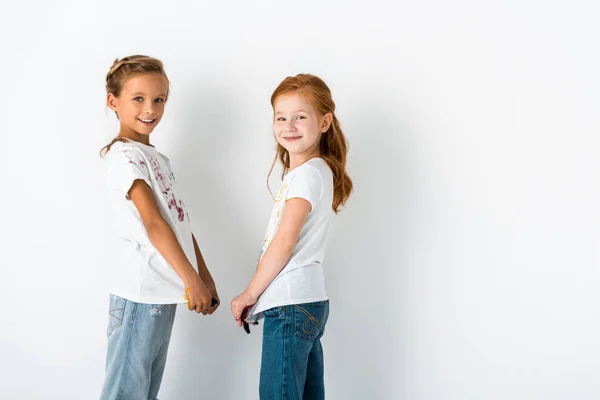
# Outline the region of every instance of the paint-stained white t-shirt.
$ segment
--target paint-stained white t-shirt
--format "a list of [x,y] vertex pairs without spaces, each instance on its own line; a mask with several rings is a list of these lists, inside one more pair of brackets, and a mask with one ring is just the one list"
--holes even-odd
[[104,159],[107,171],[107,181],[108,197],[117,237],[113,254],[114,263],[110,271],[112,281],[110,293],[139,303],[164,304],[185,303],[184,295],[185,291],[183,281],[167,261],[151,243],[139,212],[127,194],[135,180],[141,179],[149,185],[153,192],[161,214],[170,226],[192,266],[197,267],[189,218],[184,205],[176,189],[175,179],[168,158],[151,146],[131,141],[125,143],[116,141]]
[[288,199],[303,198],[311,204],[311,210],[300,232],[298,241],[288,262],[259,298],[255,306],[250,309],[248,315],[248,320],[256,320],[262,317],[262,312],[273,307],[328,300],[323,272],[323,264],[327,240],[330,227],[330,219],[333,213],[332,207],[333,197],[333,177],[330,168],[322,158],[313,158],[287,173],[278,192],[267,229],[261,253],[261,259],[270,244],[278,229]]

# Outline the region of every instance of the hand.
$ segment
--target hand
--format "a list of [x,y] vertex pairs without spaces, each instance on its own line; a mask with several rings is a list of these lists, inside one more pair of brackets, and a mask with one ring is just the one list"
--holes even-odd
[[[208,289],[212,297],[211,302],[211,304],[208,309],[208,315],[212,315],[220,305],[220,299],[217,292],[214,282],[210,282],[212,283],[208,284]],[[212,303],[215,298],[217,302],[214,306]]]
[[231,301],[231,311],[234,318],[237,322],[239,328],[243,325],[243,321],[241,319],[241,315],[243,310],[246,306],[250,306],[256,303],[257,299],[250,294],[246,290],[236,297]]
[[185,295],[188,302],[188,308],[191,312],[193,310],[204,315],[208,313],[209,308],[211,304],[212,296],[210,292],[204,283],[198,275],[193,281],[186,285],[185,290]]

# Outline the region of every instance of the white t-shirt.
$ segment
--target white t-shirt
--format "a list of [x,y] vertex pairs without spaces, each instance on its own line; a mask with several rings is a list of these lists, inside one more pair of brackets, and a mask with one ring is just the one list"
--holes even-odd
[[175,271],[158,251],[151,242],[137,208],[129,198],[128,193],[134,181],[140,179],[146,182],[152,190],[162,216],[173,230],[182,248],[193,267],[197,268],[189,217],[183,203],[178,195],[170,162],[167,157],[157,151],[154,147],[131,141],[126,143],[116,141],[104,159],[107,170],[107,180],[108,196],[118,238],[114,252],[115,263],[112,270],[112,281],[110,293],[139,303],[158,304],[186,303],[184,296],[185,290],[183,282]]
[[286,201],[293,198],[302,198],[310,202],[311,210],[300,232],[298,241],[289,260],[281,271],[258,299],[257,304],[248,311],[248,320],[259,320],[262,316],[262,312],[273,307],[328,300],[325,285],[322,266],[330,225],[330,218],[333,212],[332,208],[333,196],[333,175],[327,163],[321,158],[313,158],[290,171],[285,176],[276,198],[261,253],[261,259],[276,233],[286,205]]

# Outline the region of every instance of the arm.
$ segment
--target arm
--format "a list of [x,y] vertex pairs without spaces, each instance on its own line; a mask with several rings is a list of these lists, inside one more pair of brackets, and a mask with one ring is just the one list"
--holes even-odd
[[279,226],[277,232],[268,247],[262,259],[259,263],[255,274],[248,286],[247,291],[255,302],[258,298],[281,271],[289,259],[297,243],[301,229],[311,209],[311,205],[307,200],[300,198],[294,198],[287,201],[285,209]]
[[188,307],[198,312],[206,312],[211,298],[210,294],[204,285],[204,283],[187,258],[172,229],[161,215],[153,193],[150,187],[142,179],[136,179],[132,185],[128,193],[131,199],[139,212],[151,242],[177,273],[184,283],[189,300]]
[[289,259],[296,245],[301,230],[307,217],[311,210],[311,204],[307,200],[300,198],[294,198],[287,201],[278,230],[268,247],[262,259],[259,263],[256,271],[246,290],[232,301],[232,312],[240,327],[242,323],[240,319],[241,313],[245,306],[254,304],[267,287],[275,278],[283,268]]
[[193,243],[197,262],[198,269],[198,273],[203,282],[206,284],[208,289],[212,296],[217,299],[218,303],[214,306],[209,307],[208,314],[212,314],[220,304],[220,300],[217,292],[215,283],[207,267],[204,259],[201,252],[198,244],[194,235],[192,234]]
[[198,244],[194,235],[192,234],[193,243],[196,257],[197,258],[198,272],[199,275],[206,285],[214,285],[214,281],[207,267],[200,250]]

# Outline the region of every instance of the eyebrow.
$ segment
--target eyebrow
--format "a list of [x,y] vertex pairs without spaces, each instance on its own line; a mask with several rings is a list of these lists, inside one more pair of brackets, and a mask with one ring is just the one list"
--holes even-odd
[[[298,109],[300,110],[296,110],[293,112],[303,112],[308,113],[308,111],[303,109]],[[281,111],[277,111],[275,115],[282,114],[283,112]]]
[[[140,92],[136,92],[131,94],[132,96],[135,95],[146,95],[146,93]],[[163,94],[159,94],[158,96],[162,96],[166,97],[166,95],[164,92]]]

